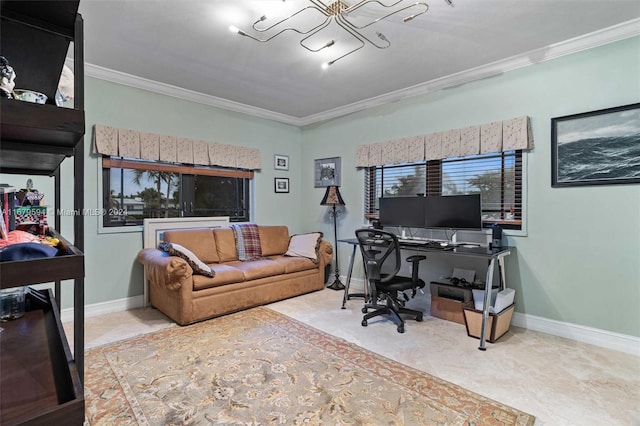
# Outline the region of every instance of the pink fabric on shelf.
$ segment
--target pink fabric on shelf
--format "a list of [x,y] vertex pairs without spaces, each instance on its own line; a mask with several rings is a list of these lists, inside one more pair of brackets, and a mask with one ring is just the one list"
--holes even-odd
[[37,236],[27,232],[19,230],[14,230],[8,232],[6,239],[0,239],[0,249],[10,245],[21,243],[29,242],[33,242],[38,240]]

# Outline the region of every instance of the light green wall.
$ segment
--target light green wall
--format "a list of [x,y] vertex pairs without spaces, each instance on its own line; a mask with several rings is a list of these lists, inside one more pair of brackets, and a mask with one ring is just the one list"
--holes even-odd
[[[582,52],[457,87],[364,111],[306,129],[303,135],[303,156],[309,164],[313,158],[341,156],[343,163],[341,192],[347,204],[347,213],[340,218],[340,237],[351,237],[355,229],[363,223],[363,173],[353,167],[357,145],[486,123],[526,115],[531,118],[535,147],[527,156],[527,236],[508,236],[508,244],[517,247],[517,256],[511,256],[507,264],[507,282],[517,291],[516,310],[531,315],[640,337],[640,185],[592,186],[556,189],[551,187],[550,118],[639,102],[640,95],[640,37],[627,40]],[[306,227],[311,227],[321,219],[323,211],[316,209],[304,219]],[[304,205],[317,205],[321,190],[305,192]],[[340,247],[341,265],[347,265],[348,249]],[[303,186],[313,188],[312,175],[303,175]],[[328,224],[324,232],[332,232]]]
[[[640,337],[640,190],[638,185],[596,186],[556,189],[550,187],[550,118],[638,102],[640,95],[640,37],[627,40],[434,93],[412,98],[302,129],[91,78],[86,78],[85,205],[87,209],[101,208],[97,197],[99,158],[92,154],[92,127],[97,123],[111,126],[260,148],[263,169],[255,174],[253,192],[253,221],[263,224],[287,224],[292,233],[320,230],[333,242],[333,228],[325,207],[319,205],[324,189],[313,187],[313,159],[330,157],[342,157],[342,194],[348,205],[339,220],[339,237],[350,237],[363,223],[363,173],[353,167],[357,145],[473,125],[525,115],[531,117],[536,147],[527,155],[527,236],[507,237],[509,245],[517,246],[517,256],[511,256],[507,266],[509,285],[517,290],[517,311],[531,315]],[[142,295],[142,268],[134,260],[142,245],[142,232],[99,234],[97,217],[85,217],[86,305]],[[273,194],[273,177],[290,177],[290,194]],[[273,170],[273,154],[284,154],[290,156],[290,171]],[[65,164],[62,187],[72,185],[72,168]],[[348,249],[340,246],[340,263],[344,276],[348,259]],[[70,220],[64,219],[63,234],[70,236]],[[70,196],[63,195],[63,207],[72,208]],[[19,177],[10,181],[20,185],[25,179]],[[64,307],[70,307],[70,298],[65,295]]]
[[[92,154],[92,133],[94,124],[99,124],[221,143],[260,148],[262,169],[255,174],[252,191],[252,221],[263,224],[287,224],[293,234],[301,230],[300,200],[303,190],[297,177],[302,167],[300,142],[301,132],[299,128],[178,99],[87,77],[85,103],[87,133],[85,137],[86,154],[85,159],[85,205],[87,209],[100,208],[97,192],[98,188],[99,156]],[[91,304],[141,295],[143,291],[142,267],[135,260],[136,255],[142,247],[142,232],[133,232],[109,234],[99,233],[98,218],[87,216],[85,220],[86,303]],[[287,154],[290,159],[290,170],[276,172],[273,167],[273,154]],[[286,194],[274,194],[274,177],[290,177],[290,192]]]

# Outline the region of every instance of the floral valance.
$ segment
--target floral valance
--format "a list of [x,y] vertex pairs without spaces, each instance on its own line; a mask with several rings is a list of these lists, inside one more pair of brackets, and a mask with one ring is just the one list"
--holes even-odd
[[506,120],[480,125],[400,139],[357,146],[356,167],[368,167],[407,162],[427,161],[489,153],[533,148],[533,139],[529,117],[525,116]]
[[116,156],[146,160],[197,165],[206,165],[254,170],[261,169],[260,151],[256,148],[252,148],[171,136],[166,136],[133,130],[123,129],[96,124],[94,128],[95,132],[95,152],[103,155]]

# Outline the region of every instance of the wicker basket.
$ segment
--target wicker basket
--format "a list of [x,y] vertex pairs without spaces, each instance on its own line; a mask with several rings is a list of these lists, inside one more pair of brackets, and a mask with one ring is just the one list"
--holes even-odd
[[[488,342],[493,343],[506,333],[509,329],[515,306],[515,304],[513,304],[497,314],[490,313],[488,320],[485,338]],[[468,336],[480,339],[483,311],[474,309],[473,303],[466,303],[463,310],[465,325],[467,330]]]

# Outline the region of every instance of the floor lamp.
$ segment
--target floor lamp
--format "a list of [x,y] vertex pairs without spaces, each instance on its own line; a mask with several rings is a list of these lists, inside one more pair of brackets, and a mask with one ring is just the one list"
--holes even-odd
[[344,200],[343,200],[339,191],[339,186],[327,186],[326,192],[320,204],[324,206],[333,206],[329,214],[333,217],[334,227],[335,257],[335,279],[333,283],[327,287],[334,290],[341,290],[345,288],[344,284],[340,281],[339,277],[338,254],[337,225],[337,220],[338,212],[335,206],[345,206]]

